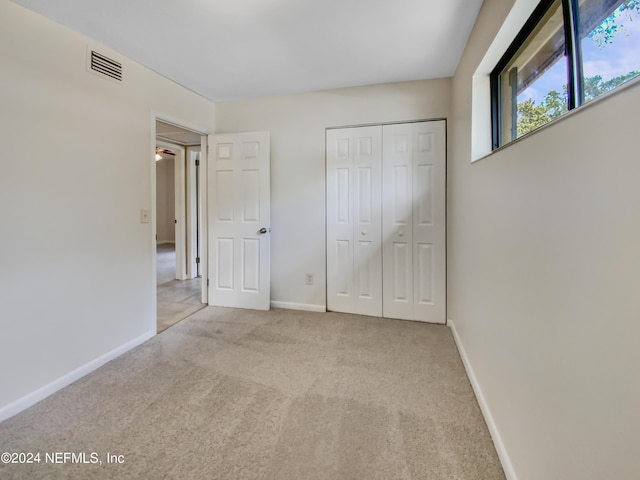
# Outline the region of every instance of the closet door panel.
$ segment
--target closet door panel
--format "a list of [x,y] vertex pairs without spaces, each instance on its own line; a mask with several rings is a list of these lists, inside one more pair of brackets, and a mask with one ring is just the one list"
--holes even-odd
[[[383,286],[383,315],[387,317],[442,323],[446,323],[446,269],[445,218],[446,180],[445,121],[431,121],[383,126],[383,235],[384,239],[383,256],[384,273]],[[398,255],[406,247],[411,252],[405,255]],[[406,294],[401,290],[406,284],[411,292]]]
[[403,124],[383,126],[383,178],[382,191],[383,213],[383,317],[412,320],[413,314],[413,192],[412,138]]
[[351,186],[352,164],[351,139],[348,133],[335,130],[327,133],[326,153],[327,157],[327,175],[326,179],[327,197],[327,269],[328,281],[328,308],[340,310],[348,306],[349,299],[353,293],[353,273],[351,267],[353,255],[353,240]]
[[381,203],[381,126],[327,130],[326,153],[327,157],[327,310],[376,316],[382,316]]
[[414,124],[415,151],[414,156],[414,203],[416,207],[414,219],[414,255],[416,260],[414,267],[414,320],[446,324],[446,143],[445,121],[434,121]]

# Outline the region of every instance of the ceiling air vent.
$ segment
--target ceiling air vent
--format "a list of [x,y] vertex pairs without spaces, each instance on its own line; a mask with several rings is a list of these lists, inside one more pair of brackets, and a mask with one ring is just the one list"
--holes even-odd
[[91,70],[108,77],[117,81],[122,81],[122,64],[118,62],[92,50],[90,57],[90,66]]

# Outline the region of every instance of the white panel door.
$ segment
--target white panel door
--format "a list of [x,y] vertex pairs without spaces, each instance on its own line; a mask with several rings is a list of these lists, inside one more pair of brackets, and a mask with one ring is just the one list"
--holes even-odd
[[446,187],[446,138],[444,121],[388,125],[383,127],[383,246],[383,268],[385,273],[383,281],[383,316],[387,317],[441,323],[446,323],[446,215],[445,211]]
[[270,310],[270,138],[268,132],[246,133],[211,135],[208,140],[208,250],[209,304],[213,305],[263,310]]
[[326,154],[327,160],[327,310],[374,316],[382,316],[381,186],[382,150],[381,126],[327,130]]

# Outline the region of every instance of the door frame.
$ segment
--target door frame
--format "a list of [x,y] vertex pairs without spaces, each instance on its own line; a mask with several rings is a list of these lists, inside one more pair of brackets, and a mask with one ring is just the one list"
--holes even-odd
[[[201,135],[201,152],[207,152],[207,141],[208,129],[172,115],[157,111],[152,111],[150,117],[150,142],[149,159],[151,195],[150,203],[151,207],[151,226],[149,237],[151,248],[151,276],[153,296],[153,318],[157,320],[157,258],[156,239],[157,217],[155,151],[155,146],[157,141],[156,120],[188,130]],[[207,161],[201,162],[199,197],[200,224],[201,228],[199,233],[200,245],[203,246],[201,256],[201,302],[206,304],[208,296],[207,273],[207,189]]]
[[174,159],[174,235],[176,262],[175,273],[175,278],[179,280],[187,280],[187,263],[186,259],[187,245],[186,204],[186,194],[185,147],[165,141],[160,140],[156,140],[156,146],[170,150],[175,152]]
[[202,246],[199,242],[199,232],[201,228],[199,212],[199,178],[198,165],[201,165],[201,161],[202,155],[200,151],[201,146],[187,146],[186,149],[186,222],[186,274],[188,279],[196,278],[198,275],[198,259]]

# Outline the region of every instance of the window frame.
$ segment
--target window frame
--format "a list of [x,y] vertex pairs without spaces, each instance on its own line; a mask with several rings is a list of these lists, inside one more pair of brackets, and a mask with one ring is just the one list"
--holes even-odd
[[[502,128],[501,104],[502,100],[500,82],[500,74],[529,38],[556,0],[541,0],[496,65],[490,74],[491,110],[492,152],[512,142],[513,140],[503,143]],[[567,65],[567,81],[568,113],[584,103],[584,82],[582,72],[582,55],[578,32],[579,27],[578,16],[578,0],[561,0],[561,6],[563,14],[563,26],[565,41],[565,54]]]

